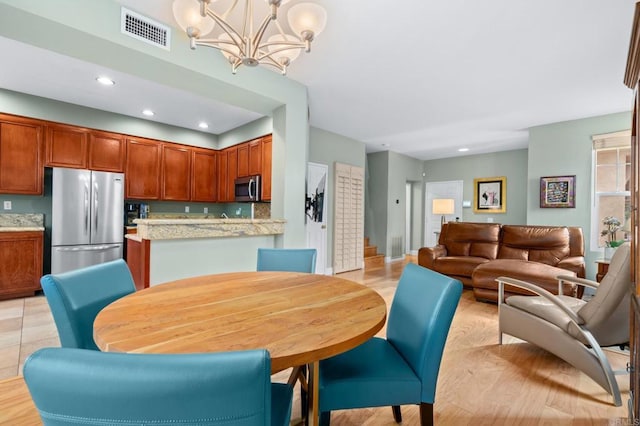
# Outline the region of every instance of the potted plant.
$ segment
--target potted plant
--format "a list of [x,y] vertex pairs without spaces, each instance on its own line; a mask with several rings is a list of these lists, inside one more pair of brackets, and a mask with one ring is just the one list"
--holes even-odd
[[616,237],[617,232],[621,227],[621,223],[619,219],[613,216],[608,216],[603,219],[603,223],[605,227],[601,232],[601,236],[606,237],[605,244],[605,258],[607,259],[611,258],[612,255],[616,248],[624,243],[624,240],[617,240]]

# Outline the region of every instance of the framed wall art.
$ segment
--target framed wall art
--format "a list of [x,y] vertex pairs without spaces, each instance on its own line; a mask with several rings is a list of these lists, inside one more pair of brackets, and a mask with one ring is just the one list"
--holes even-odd
[[575,208],[575,185],[576,175],[570,176],[556,176],[540,177],[540,208]]
[[474,179],[474,213],[506,213],[506,177],[492,177],[490,178],[478,178]]

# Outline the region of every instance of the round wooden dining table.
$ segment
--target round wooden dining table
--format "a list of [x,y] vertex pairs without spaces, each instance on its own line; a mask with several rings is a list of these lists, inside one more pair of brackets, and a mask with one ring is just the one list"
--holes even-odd
[[375,291],[363,285],[334,276],[289,272],[238,272],[201,276],[165,283],[128,295],[108,305],[97,316],[94,323],[94,340],[101,351],[136,353],[186,353],[231,351],[264,348],[270,352],[273,373],[292,367],[308,365],[310,369],[309,384],[309,423],[316,425],[318,420],[318,361],[354,348],[375,335],[384,326],[387,310],[383,298]]

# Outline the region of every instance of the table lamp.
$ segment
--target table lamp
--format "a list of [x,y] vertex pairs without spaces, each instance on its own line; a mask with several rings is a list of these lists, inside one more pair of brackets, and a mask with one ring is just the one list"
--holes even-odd
[[435,215],[441,215],[441,225],[445,224],[445,215],[452,214],[455,212],[454,205],[454,199],[432,199],[432,213]]

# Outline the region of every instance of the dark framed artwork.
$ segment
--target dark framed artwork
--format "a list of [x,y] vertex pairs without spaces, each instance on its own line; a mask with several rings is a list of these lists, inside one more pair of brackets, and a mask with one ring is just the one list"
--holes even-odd
[[556,176],[540,177],[540,208],[575,208],[575,184],[576,178],[575,174],[570,176]]
[[478,178],[474,179],[474,213],[506,213],[506,177],[492,177],[490,178]]

